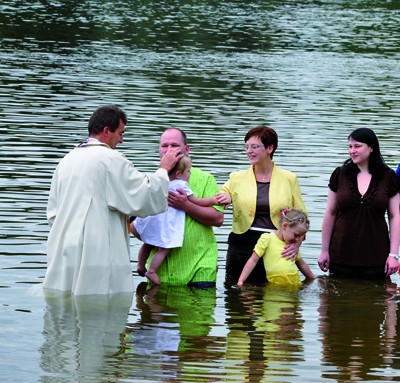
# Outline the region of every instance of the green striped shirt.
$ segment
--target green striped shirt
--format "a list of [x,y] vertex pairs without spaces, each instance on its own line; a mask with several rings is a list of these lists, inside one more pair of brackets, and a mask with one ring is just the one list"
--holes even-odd
[[[186,213],[184,240],[182,247],[173,249],[167,257],[157,272],[162,283],[173,285],[185,285],[191,282],[216,282],[216,278],[218,251],[216,240],[212,226],[206,226],[198,222]],[[189,185],[196,197],[203,198],[209,198],[214,196],[219,190],[217,183],[212,175],[199,169],[192,167],[189,181]],[[223,212],[223,206],[213,206],[218,210]]]

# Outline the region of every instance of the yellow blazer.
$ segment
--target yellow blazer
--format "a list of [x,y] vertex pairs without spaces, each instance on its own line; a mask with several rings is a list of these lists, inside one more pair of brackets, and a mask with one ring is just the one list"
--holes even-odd
[[[228,181],[222,187],[220,191],[230,195],[232,201],[233,211],[233,218],[232,231],[237,234],[241,234],[247,231],[251,226],[254,220],[256,207],[257,193],[257,185],[254,173],[252,167],[248,169],[231,173]],[[269,196],[270,212],[270,218],[277,229],[280,223],[280,214],[283,208],[296,208],[307,212],[302,198],[298,182],[297,177],[294,173],[279,168],[274,164],[273,171],[271,176]]]

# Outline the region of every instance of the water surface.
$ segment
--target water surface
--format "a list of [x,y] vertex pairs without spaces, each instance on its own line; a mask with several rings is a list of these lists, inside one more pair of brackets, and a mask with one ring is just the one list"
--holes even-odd
[[[97,106],[107,103],[118,103],[128,114],[126,140],[119,148],[141,171],[154,171],[158,164],[157,146],[160,133],[167,127],[178,126],[187,132],[195,165],[212,173],[221,186],[232,171],[248,166],[243,148],[245,132],[264,122],[278,131],[280,144],[274,158],[278,165],[297,173],[312,225],[302,252],[315,273],[321,274],[316,263],[320,245],[320,232],[330,172],[347,158],[347,135],[360,125],[373,128],[379,137],[387,164],[395,169],[400,160],[398,119],[400,100],[399,27],[400,7],[399,1],[233,1],[107,1],[5,0],[0,3],[0,201],[1,217],[0,232],[1,340],[0,363],[4,382],[223,382],[296,382],[399,381],[398,292],[399,276],[394,276],[390,285],[382,286],[366,282],[338,281],[323,277],[299,290],[282,290],[253,285],[242,291],[224,286],[224,260],[232,214],[228,209],[223,227],[215,229],[220,250],[217,288],[204,291],[164,286],[148,291],[134,272],[135,295],[88,300],[66,296],[41,296],[40,287],[46,268],[45,248],[48,229],[45,212],[51,176],[58,161],[78,142],[86,137],[87,120]],[[135,270],[139,241],[131,240],[132,270]]]

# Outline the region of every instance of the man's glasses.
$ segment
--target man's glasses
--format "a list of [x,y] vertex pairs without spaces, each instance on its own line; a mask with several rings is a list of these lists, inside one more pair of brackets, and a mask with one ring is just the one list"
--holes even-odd
[[248,150],[255,150],[259,148],[264,148],[265,146],[261,144],[262,145],[257,145],[253,144],[251,145],[245,145],[245,149]]

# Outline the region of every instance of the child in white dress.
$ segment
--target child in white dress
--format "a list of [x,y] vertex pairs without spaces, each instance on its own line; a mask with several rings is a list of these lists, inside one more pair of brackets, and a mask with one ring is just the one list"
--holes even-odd
[[[166,257],[174,247],[181,247],[183,243],[185,220],[185,212],[168,206],[168,211],[157,215],[144,218],[136,218],[131,224],[131,233],[144,242],[139,251],[138,256],[138,260],[137,271],[139,275],[145,276],[155,284],[160,284],[160,280],[156,272]],[[200,206],[206,206],[219,205],[216,197],[210,198],[199,198],[195,197],[188,184],[192,162],[189,156],[184,156],[176,165],[169,174],[170,181],[169,186],[169,191],[176,192],[177,188],[185,191],[190,201]],[[146,270],[146,262],[153,247],[158,248],[153,256],[148,270]]]

